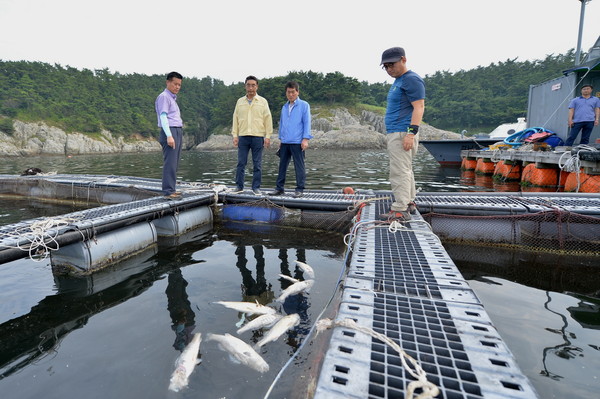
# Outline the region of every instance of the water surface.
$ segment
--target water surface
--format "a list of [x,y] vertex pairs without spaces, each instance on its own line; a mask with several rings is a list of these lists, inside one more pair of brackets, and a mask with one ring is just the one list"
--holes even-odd
[[[0,266],[0,380],[1,398],[145,397],[262,398],[280,370],[300,346],[313,322],[332,297],[344,260],[344,247],[341,236],[310,230],[282,229],[269,226],[236,225],[195,232],[177,242],[165,242],[127,263],[121,272],[80,280],[53,278],[48,261],[23,260]],[[597,259],[488,248],[464,247],[446,244],[447,250],[481,301],[522,369],[542,398],[592,398],[600,391],[600,281]],[[277,308],[284,313],[301,313],[302,324],[261,351],[271,368],[264,376],[234,363],[211,342],[201,343],[202,363],[193,373],[189,388],[176,395],[167,391],[168,380],[185,332],[235,332],[239,314],[212,304],[217,300],[242,300],[251,298],[268,303],[287,285],[277,274],[299,275],[292,261],[303,258],[317,269],[317,283],[311,292]],[[348,185],[358,189],[389,189],[387,157],[384,151],[308,151],[307,156],[307,188],[339,190]],[[161,178],[161,154],[118,154],[97,156],[9,158],[0,165],[0,173],[16,174],[29,167],[39,167],[45,172],[120,175]],[[458,169],[442,168],[424,151],[415,162],[416,184],[424,191],[478,191],[519,189],[514,185],[501,185],[486,177],[464,174]],[[234,185],[235,152],[184,152],[178,176],[183,180]],[[274,397],[283,397],[302,387],[319,372],[315,364],[325,349],[322,342],[310,340],[276,385]],[[0,199],[0,224],[5,224],[28,218],[74,211],[77,205],[53,205],[33,201]],[[265,154],[263,190],[274,188],[278,160],[273,153]],[[244,334],[243,338],[249,342],[257,342],[260,332]],[[294,178],[291,167],[286,188],[293,189]]]

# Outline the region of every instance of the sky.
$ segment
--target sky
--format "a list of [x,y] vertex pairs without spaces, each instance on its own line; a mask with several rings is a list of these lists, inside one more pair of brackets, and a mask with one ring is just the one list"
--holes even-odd
[[[379,67],[382,50],[396,46],[404,47],[409,68],[423,76],[440,71],[457,72],[516,58],[520,61],[543,59],[548,55],[564,53],[577,46],[581,9],[580,0],[302,0],[298,1],[266,0],[245,1],[235,0],[0,0],[0,59],[6,61],[38,61],[81,69],[106,69],[123,74],[165,75],[174,70],[186,77],[211,77],[229,84],[242,81],[248,74],[262,78],[283,76],[292,71],[341,72],[346,76],[373,83],[393,80]],[[586,6],[581,49],[587,52],[600,35],[600,0],[590,0]]]

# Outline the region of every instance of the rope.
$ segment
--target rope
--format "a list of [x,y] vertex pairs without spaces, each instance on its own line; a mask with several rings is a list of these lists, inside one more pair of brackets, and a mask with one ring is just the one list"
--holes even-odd
[[[342,283],[351,252],[351,247],[349,247],[345,254],[337,281],[330,297],[328,301],[316,318],[317,322],[313,325],[297,349],[280,370],[272,382],[269,388],[265,394],[264,399],[268,399],[275,386],[279,381],[282,375],[302,351],[304,347],[309,340],[313,333],[317,328],[319,321],[327,309],[333,301],[338,290]],[[352,231],[349,235],[356,231],[357,226],[353,226]],[[373,222],[358,222],[362,224]],[[348,235],[344,236],[345,241]],[[361,209],[358,211],[362,211],[362,207]]]
[[[68,226],[75,222],[81,220],[77,218],[61,217],[56,218],[46,218],[35,221],[29,225],[16,228],[13,233],[9,233],[7,238],[17,241],[17,244],[13,246],[7,245],[2,245],[9,248],[16,248],[23,251],[28,251],[30,260],[38,261],[42,261],[46,259],[51,251],[57,251],[60,247],[56,239],[60,234],[60,228]],[[43,255],[39,260],[33,258],[36,255]],[[18,243],[23,240],[27,240],[27,243]]]
[[576,182],[577,180],[576,192],[579,192],[581,185],[580,177],[581,171],[581,161],[579,155],[581,151],[599,151],[596,148],[588,145],[582,144],[577,147],[578,149],[576,153],[567,158],[563,165],[563,157],[571,152],[564,152],[559,159],[558,164],[559,168],[563,171],[572,173],[576,173]]
[[[409,383],[406,389],[406,398],[425,399],[432,399],[439,394],[439,388],[434,384],[427,380],[427,374],[418,363],[417,361],[400,348],[400,346],[386,336],[367,327],[360,326],[351,319],[348,318],[343,320],[334,321],[330,319],[322,319],[316,322],[317,330],[317,334],[329,328],[338,327],[343,327],[353,329],[377,339],[388,345],[399,354],[404,369],[416,380]],[[423,392],[415,396],[414,390],[421,388]]]

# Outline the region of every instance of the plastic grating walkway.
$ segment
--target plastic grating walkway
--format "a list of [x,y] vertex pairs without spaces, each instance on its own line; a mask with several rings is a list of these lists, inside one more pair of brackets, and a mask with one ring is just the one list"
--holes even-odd
[[[38,218],[0,227],[0,260],[4,251],[9,251],[18,248],[22,248],[26,257],[32,242],[44,241],[46,243],[51,243],[59,236],[72,231],[82,232],[88,230],[92,236],[95,230],[115,222],[127,222],[133,220],[151,220],[186,209],[215,203],[215,193],[200,193],[198,194],[184,194],[181,199],[173,200],[167,200],[162,195],[142,200],[93,208],[59,216]],[[41,233],[32,229],[36,222],[41,222],[50,227],[42,232],[42,237],[37,236]]]
[[262,195],[256,195],[250,190],[246,190],[240,193],[225,191],[219,192],[219,199],[224,204],[247,203],[259,201],[284,207],[310,210],[325,211],[329,212],[334,211],[346,211],[354,208],[359,202],[375,198],[375,194],[358,192],[354,194],[344,194],[340,192],[325,191],[304,191],[302,197],[297,198],[293,196],[293,191],[286,192],[282,195],[274,196],[267,195],[269,191],[262,191]]
[[600,215],[600,196],[578,195],[572,192],[567,196],[554,195],[544,196],[498,195],[486,195],[470,194],[454,195],[447,193],[438,195],[417,195],[416,202],[421,213],[432,212],[451,214],[484,214],[488,215],[499,214],[511,214],[534,213],[555,209],[587,215]]
[[[0,175],[0,179],[5,181],[26,179],[31,180],[45,180],[51,182],[82,187],[118,187],[129,188],[133,187],[150,191],[158,192],[162,191],[162,183],[160,179],[156,179],[128,176],[102,175],[92,175],[86,174],[82,175],[68,174],[57,174],[53,175],[38,175],[28,176]],[[183,191],[194,191],[198,190],[202,191],[211,190],[213,185],[204,183],[177,182],[177,189]]]
[[[396,342],[407,354],[416,359],[427,374],[428,380],[439,387],[440,393],[436,398],[456,399],[461,398],[538,398],[535,390],[520,370],[511,353],[494,327],[482,305],[442,246],[419,215],[413,215],[413,221],[406,224],[407,229],[390,232],[388,224],[368,223],[388,209],[389,203],[380,202],[366,206],[362,214],[362,224],[357,230],[352,250],[352,256],[336,320],[352,319],[361,326],[371,328]],[[337,327],[333,330],[329,347],[324,360],[314,398],[403,398],[408,384],[415,380],[403,367],[400,356],[389,346],[367,334],[345,327]]]

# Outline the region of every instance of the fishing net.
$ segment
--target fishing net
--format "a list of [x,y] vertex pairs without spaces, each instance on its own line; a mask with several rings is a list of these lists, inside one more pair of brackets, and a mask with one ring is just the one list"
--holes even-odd
[[568,253],[583,255],[600,256],[600,218],[559,209],[554,209],[535,213],[512,215],[479,216],[451,215],[433,212],[424,214],[423,218],[431,225],[433,231],[445,242],[481,244],[501,246],[530,250],[542,250],[547,252]]

